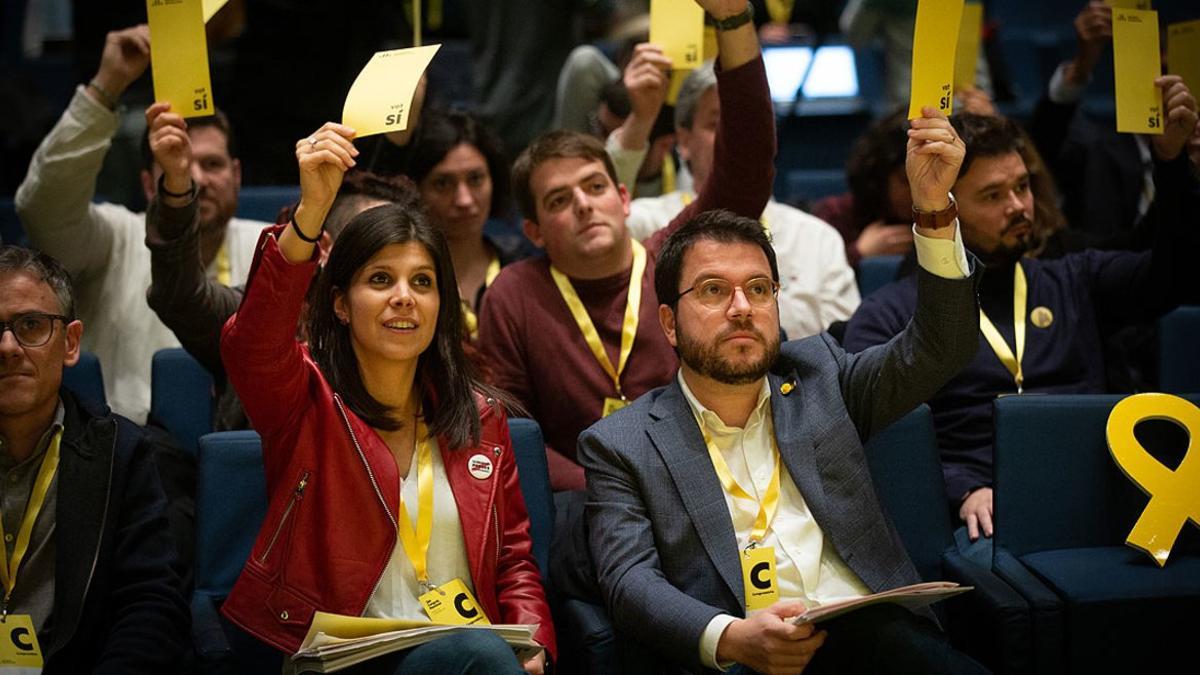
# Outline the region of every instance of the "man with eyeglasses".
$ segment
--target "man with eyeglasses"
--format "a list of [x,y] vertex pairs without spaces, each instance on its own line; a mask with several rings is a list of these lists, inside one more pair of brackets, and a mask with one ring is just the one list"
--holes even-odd
[[779,343],[778,262],[763,227],[755,220],[723,211],[709,211],[683,225],[667,239],[658,258],[655,278],[660,326],[682,362],[674,381],[592,426],[580,436],[579,455],[586,472],[588,533],[598,580],[617,631],[644,648],[633,658],[667,660],[665,671],[740,668],[765,673],[978,673],[986,670],[951,647],[926,610],[918,614],[891,604],[866,607],[814,627],[787,621],[808,606],[919,582],[918,574],[874,493],[863,442],[930,396],[974,356],[977,326],[974,281],[958,232],[955,204],[949,193],[965,148],[945,117],[928,108],[909,133],[907,171],[914,200],[921,303],[910,326],[892,343],[855,355],[845,353],[829,334]]
[[78,398],[62,386],[63,369],[78,362],[84,324],[76,318],[70,278],[62,264],[46,255],[11,245],[0,247],[0,540],[0,663],[30,669],[22,672],[84,672],[160,673],[175,670],[188,638],[188,611],[173,566],[174,552],[166,518],[166,502],[142,431],[130,421]]

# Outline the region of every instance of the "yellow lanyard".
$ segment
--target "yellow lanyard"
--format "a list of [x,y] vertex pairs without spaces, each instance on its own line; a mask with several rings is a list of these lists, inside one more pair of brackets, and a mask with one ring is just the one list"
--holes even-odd
[[[774,469],[763,500],[759,504],[759,509],[750,536],[751,548],[762,542],[778,508],[780,488],[781,461],[779,451],[773,447],[774,461]],[[724,490],[735,498],[757,501],[736,482],[723,456],[717,448],[706,431],[704,438],[712,463]]]
[[232,285],[232,278],[231,265],[227,245],[223,242],[217,253],[215,261],[216,269],[216,279],[221,285],[228,286]]
[[1023,378],[1022,361],[1025,343],[1027,288],[1026,277],[1019,262],[1015,264],[1014,279],[1014,334],[1016,350],[1015,355],[999,332],[981,308],[980,313],[980,327],[984,336],[1001,362],[1014,377],[1018,394],[1023,393]]
[[[476,313],[472,310],[471,305],[467,298],[460,298],[460,302],[462,306],[463,319],[466,330],[471,339],[474,340],[478,338],[478,319]],[[485,288],[489,288],[500,272],[501,268],[501,264],[498,256],[493,252],[485,274]]]
[[617,394],[624,400],[620,378],[632,350],[638,327],[643,275],[647,262],[647,258],[644,246],[632,239],[633,257],[626,306],[624,315],[618,365],[614,368],[586,309],[567,276],[551,265],[550,272],[561,294],[593,355],[612,380]]
[[401,543],[412,566],[418,582],[424,586],[428,586],[427,556],[432,534],[433,518],[433,480],[432,445],[435,441],[428,437],[426,426],[422,423],[417,425],[416,458],[418,473],[418,509],[416,530],[414,530],[402,497],[399,506],[398,531]]
[[[8,558],[7,547],[0,542],[0,580],[4,588],[3,613],[7,615],[7,606],[15,587],[17,574],[24,557],[28,550],[34,524],[43,506],[56,472],[59,460],[62,429],[60,428],[54,434],[35,480],[16,539],[11,560]],[[6,540],[2,518],[0,518],[0,540]]]
[[[764,230],[770,239],[771,229],[765,210],[764,211],[759,220]],[[691,192],[682,192],[681,197],[682,203],[685,208],[687,206],[693,201],[694,197]]]
[[769,16],[772,22],[777,23],[790,23],[790,18],[795,4],[795,0],[766,0],[766,4]]

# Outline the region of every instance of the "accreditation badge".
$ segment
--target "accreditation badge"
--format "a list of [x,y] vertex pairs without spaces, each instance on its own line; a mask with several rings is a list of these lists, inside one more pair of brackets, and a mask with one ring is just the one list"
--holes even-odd
[[42,673],[43,657],[34,628],[31,616],[26,614],[9,614],[0,621],[0,673],[7,675]]
[[746,606],[747,611],[760,610],[775,604],[779,598],[776,570],[776,559],[773,546],[756,546],[745,549],[742,553],[741,558]]
[[622,399],[610,397],[605,397],[603,406],[602,417],[606,417],[628,405],[628,401]]
[[448,625],[490,625],[490,622],[468,588],[461,579],[456,578],[446,583],[442,584],[423,594],[418,598],[432,621],[437,624]]

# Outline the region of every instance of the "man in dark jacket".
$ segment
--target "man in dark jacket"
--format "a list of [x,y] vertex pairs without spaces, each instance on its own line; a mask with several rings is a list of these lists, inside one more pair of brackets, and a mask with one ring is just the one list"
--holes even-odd
[[78,362],[83,326],[75,317],[70,279],[62,265],[49,256],[17,247],[0,247],[0,527],[3,594],[0,622],[0,663],[37,668],[47,673],[170,673],[186,646],[189,616],[173,565],[174,551],[165,515],[166,502],[150,455],[150,446],[139,428],[128,420],[82,402],[61,386],[63,369]]

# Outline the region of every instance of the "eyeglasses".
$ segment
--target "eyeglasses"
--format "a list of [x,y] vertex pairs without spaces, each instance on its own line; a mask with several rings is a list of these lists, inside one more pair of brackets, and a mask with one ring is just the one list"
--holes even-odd
[[771,305],[774,300],[779,289],[779,284],[773,280],[765,277],[755,277],[737,286],[723,279],[715,278],[707,279],[681,292],[678,297],[682,298],[687,293],[695,291],[695,296],[702,305],[711,308],[723,308],[728,306],[736,288],[741,288],[746,299],[749,304],[756,307],[766,307]]
[[0,341],[5,331],[11,330],[18,343],[24,347],[40,347],[46,344],[52,337],[55,320],[60,320],[65,323],[69,320],[66,316],[34,312],[17,315],[9,321],[0,321]]

